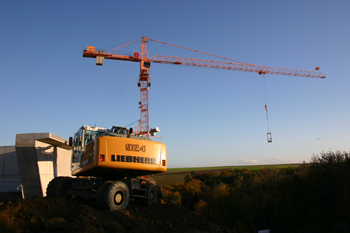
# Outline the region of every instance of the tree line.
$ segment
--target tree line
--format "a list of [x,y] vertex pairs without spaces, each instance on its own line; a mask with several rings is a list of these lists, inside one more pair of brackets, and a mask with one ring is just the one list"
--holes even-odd
[[180,204],[192,210],[197,211],[202,215],[218,224],[233,228],[240,232],[256,232],[263,229],[269,229],[273,232],[298,232],[302,233],[323,232],[345,233],[350,231],[350,163],[349,152],[323,152],[312,157],[310,163],[304,163],[298,167],[277,169],[268,168],[256,171],[250,171],[246,169],[236,169],[229,171],[201,172],[193,172],[185,178],[184,183],[163,187],[165,196],[160,202],[164,203]]

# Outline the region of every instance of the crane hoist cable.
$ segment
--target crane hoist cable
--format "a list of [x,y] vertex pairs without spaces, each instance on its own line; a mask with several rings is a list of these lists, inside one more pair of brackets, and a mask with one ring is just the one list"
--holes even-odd
[[272,141],[272,137],[269,126],[268,109],[267,102],[266,85],[265,75],[263,74],[261,77],[262,82],[262,86],[264,101],[266,114],[267,126],[267,139],[268,143],[271,143]]

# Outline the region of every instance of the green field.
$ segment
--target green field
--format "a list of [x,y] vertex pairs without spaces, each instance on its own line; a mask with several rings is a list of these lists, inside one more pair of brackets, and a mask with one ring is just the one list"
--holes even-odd
[[182,168],[171,168],[167,169],[167,172],[153,175],[152,178],[153,179],[157,182],[163,185],[170,185],[174,183],[183,183],[184,181],[185,176],[191,173],[192,171],[197,172],[206,171],[210,172],[222,170],[223,170],[246,169],[251,171],[255,171],[257,170],[273,168],[277,169],[291,167],[297,167],[301,164],[281,164],[277,165],[262,165],[236,166],[204,167]]

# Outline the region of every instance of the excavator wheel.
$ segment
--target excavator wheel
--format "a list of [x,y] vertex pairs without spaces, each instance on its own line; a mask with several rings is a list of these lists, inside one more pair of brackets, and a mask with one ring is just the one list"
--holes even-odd
[[65,190],[71,189],[72,179],[71,177],[57,177],[50,181],[50,182],[48,185],[46,192],[47,193],[47,197],[52,197],[67,198],[71,196],[65,193]]
[[129,204],[130,198],[130,194],[128,186],[123,182],[121,181],[115,181],[113,182],[107,182],[105,183],[98,189],[97,194],[96,202],[99,207],[103,209],[112,210],[119,210],[127,208]]
[[146,185],[145,189],[147,189],[146,194],[146,198],[137,198],[136,200],[137,204],[143,205],[144,206],[148,206],[152,205],[152,204],[157,202],[157,192],[156,187],[152,184],[150,183]]

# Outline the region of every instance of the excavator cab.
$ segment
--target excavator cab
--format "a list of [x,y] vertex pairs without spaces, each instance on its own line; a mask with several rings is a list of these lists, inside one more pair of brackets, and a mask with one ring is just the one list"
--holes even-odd
[[73,148],[71,166],[71,170],[73,171],[79,168],[80,166],[80,161],[85,147],[92,142],[98,137],[103,136],[106,134],[107,130],[106,128],[96,127],[86,126],[84,125],[75,133],[74,138],[70,138],[70,143],[72,143]]

